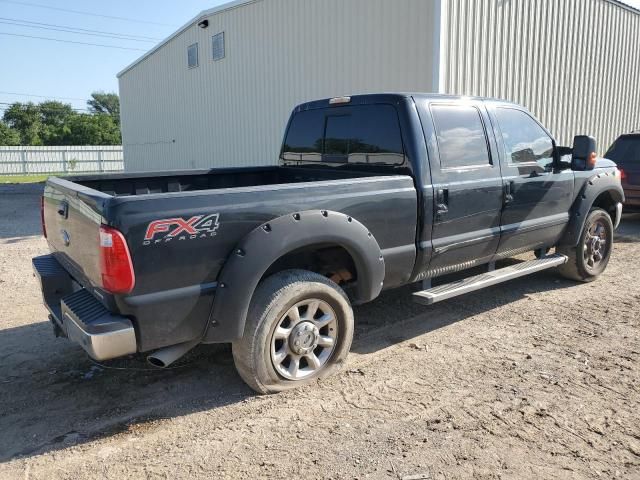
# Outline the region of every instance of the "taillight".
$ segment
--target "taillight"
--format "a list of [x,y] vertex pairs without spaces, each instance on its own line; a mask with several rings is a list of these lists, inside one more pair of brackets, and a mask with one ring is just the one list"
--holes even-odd
[[623,169],[619,168],[621,182],[623,182],[627,179],[627,175],[625,171]]
[[44,203],[45,199],[44,194],[42,197],[41,195],[40,210],[40,214],[42,231],[44,238],[47,238],[47,234],[44,216]]
[[112,293],[127,293],[133,290],[135,283],[135,276],[131,258],[126,241],[122,233],[115,229],[104,225],[100,227],[100,262],[102,285],[104,289]]

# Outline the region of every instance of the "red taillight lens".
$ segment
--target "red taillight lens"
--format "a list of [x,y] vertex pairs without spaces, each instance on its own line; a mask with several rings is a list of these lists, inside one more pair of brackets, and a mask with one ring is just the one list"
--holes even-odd
[[44,216],[44,207],[45,197],[41,195],[40,209],[41,225],[44,238],[47,238],[47,234]]
[[112,293],[127,293],[133,290],[135,283],[135,276],[131,258],[126,241],[122,233],[115,229],[104,225],[100,227],[100,262],[102,283],[102,287],[106,290]]
[[627,179],[627,175],[625,171],[623,169],[619,168],[620,174],[620,178],[622,183],[623,182]]

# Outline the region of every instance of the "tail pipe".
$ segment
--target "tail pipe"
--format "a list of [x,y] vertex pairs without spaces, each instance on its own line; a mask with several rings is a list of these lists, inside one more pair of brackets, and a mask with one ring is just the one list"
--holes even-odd
[[201,338],[197,338],[197,339],[181,343],[160,349],[151,354],[147,358],[147,362],[156,367],[163,368],[167,367],[180,358],[201,342]]

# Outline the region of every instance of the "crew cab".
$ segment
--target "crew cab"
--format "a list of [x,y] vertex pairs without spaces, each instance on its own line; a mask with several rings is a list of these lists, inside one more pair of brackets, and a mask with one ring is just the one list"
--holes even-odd
[[[199,343],[231,343],[236,367],[243,379],[258,392],[269,393],[299,386],[331,373],[345,360],[352,341],[354,318],[351,306],[371,301],[384,290],[420,282],[413,300],[427,305],[544,269],[557,268],[561,274],[579,281],[592,281],[604,271],[611,255],[614,230],[620,220],[624,195],[615,163],[596,157],[595,139],[577,135],[572,148],[557,146],[553,137],[524,107],[500,100],[427,94],[370,94],[313,101],[295,107],[288,122],[277,166],[48,178],[42,201],[43,228],[52,253],[32,259],[55,332],[81,345],[93,359],[104,360],[146,351],[152,364],[165,367]],[[501,260],[534,251],[536,258],[502,266]],[[465,277],[451,282],[448,277],[452,272]]]

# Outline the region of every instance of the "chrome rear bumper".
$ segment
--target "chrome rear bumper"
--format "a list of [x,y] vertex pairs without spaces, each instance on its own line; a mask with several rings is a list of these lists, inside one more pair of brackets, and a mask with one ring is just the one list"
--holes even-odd
[[72,341],[79,344],[95,360],[105,360],[127,355],[137,352],[136,337],[132,322],[128,318],[112,314],[87,290],[80,287],[52,255],[46,255],[32,259],[35,275],[40,280],[44,303],[50,312],[51,318],[62,332]]

